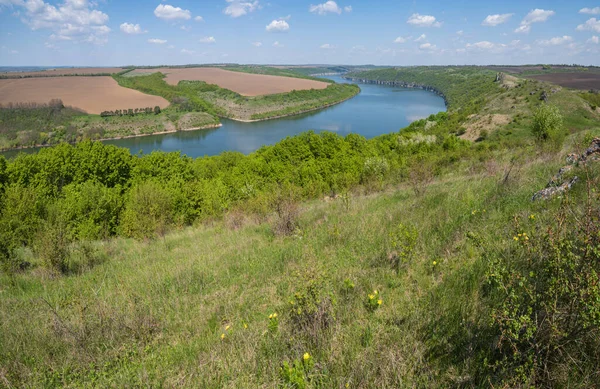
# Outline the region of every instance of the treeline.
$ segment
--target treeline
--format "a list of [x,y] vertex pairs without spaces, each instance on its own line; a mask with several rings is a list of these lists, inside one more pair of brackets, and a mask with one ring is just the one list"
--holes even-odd
[[155,114],[157,115],[161,113],[161,110],[159,106],[155,106],[154,108],[150,107],[142,108],[129,109],[109,111],[105,111],[101,112],[100,117],[124,116],[135,116],[139,114]]
[[[10,161],[0,158],[0,251],[5,267],[18,268],[23,266],[24,260],[20,254],[23,247],[32,247],[41,258],[47,258],[48,263],[60,270],[65,258],[62,250],[73,241],[103,239],[117,235],[139,238],[154,237],[174,228],[220,216],[230,210],[240,208],[248,212],[266,215],[271,212],[279,192],[293,193],[297,200],[340,193],[359,185],[376,189],[387,179],[406,180],[412,165],[445,167],[471,153],[472,145],[451,135],[422,137],[416,125],[405,131],[368,140],[354,133],[343,138],[333,133],[316,134],[311,132],[287,139],[273,146],[267,146],[250,155],[228,152],[218,156],[193,159],[174,153],[154,152],[146,156],[131,155],[127,149],[86,141],[73,146],[65,144],[42,150],[36,154],[22,154]],[[446,115],[439,115],[438,121],[445,121]]]
[[0,79],[15,79],[38,78],[44,78],[67,77],[83,76],[87,77],[109,77],[113,75],[112,73],[84,73],[62,74],[50,74],[46,73],[34,74],[20,74],[15,72],[15,74],[0,74]]

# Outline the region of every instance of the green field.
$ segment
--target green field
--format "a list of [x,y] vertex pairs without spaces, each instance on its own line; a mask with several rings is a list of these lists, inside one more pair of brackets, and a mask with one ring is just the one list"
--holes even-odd
[[[407,387],[448,388],[512,388],[595,387],[600,378],[600,233],[599,162],[575,165],[562,178],[580,177],[571,190],[546,201],[531,201],[532,194],[546,187],[571,152],[581,154],[600,133],[598,115],[577,92],[557,91],[543,104],[538,94],[549,85],[513,78],[495,84],[495,73],[474,69],[426,68],[431,83],[450,101],[450,110],[416,122],[401,131],[366,140],[362,136],[304,133],[246,155],[230,152],[194,160],[175,153],[157,152],[143,156],[96,142],[57,146],[7,161],[0,157],[0,313],[0,387],[390,388]],[[416,71],[392,70],[360,74],[418,83],[427,81]],[[474,143],[464,139],[473,124],[485,125]],[[511,114],[510,124],[487,123],[487,116]],[[180,85],[171,91],[194,91],[207,85]]]

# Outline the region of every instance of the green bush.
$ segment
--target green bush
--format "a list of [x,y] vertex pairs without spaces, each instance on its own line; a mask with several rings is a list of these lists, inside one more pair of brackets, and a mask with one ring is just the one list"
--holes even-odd
[[161,185],[153,181],[149,181],[138,185],[132,189],[127,198],[122,216],[122,221],[120,227],[121,231],[124,236],[140,239],[151,238],[164,235],[164,234],[173,221],[172,199],[168,191]]
[[499,255],[492,254],[487,279],[490,296],[492,326],[497,342],[497,349],[488,352],[489,366],[503,387],[567,387],[575,381],[578,387],[594,387],[597,383],[597,368],[600,364],[600,249],[600,227],[597,211],[590,207],[586,213],[578,215],[576,210],[568,206],[558,214],[549,226],[536,222],[534,216],[525,221],[516,219],[512,246]]
[[566,132],[563,126],[563,117],[556,106],[545,104],[541,104],[534,114],[531,130],[536,139],[540,142],[544,142],[549,141],[557,147],[561,146],[566,136]]

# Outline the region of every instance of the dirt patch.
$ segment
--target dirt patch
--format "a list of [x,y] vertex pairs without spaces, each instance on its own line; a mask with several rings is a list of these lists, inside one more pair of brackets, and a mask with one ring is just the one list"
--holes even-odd
[[565,87],[583,90],[600,89],[600,73],[556,73],[552,74],[548,74],[531,76],[527,76],[527,78],[537,79],[535,80],[545,81]]
[[94,68],[62,68],[31,72],[4,72],[0,73],[0,76],[12,78],[35,77],[44,77],[67,76],[80,75],[103,74],[110,74],[119,73],[125,69],[119,68],[104,68],[96,67]]
[[39,103],[47,103],[52,99],[61,99],[65,105],[78,108],[88,113],[98,114],[107,110],[130,109],[159,106],[163,109],[169,105],[168,101],[160,97],[147,95],[137,91],[119,86],[112,77],[83,77],[75,76],[73,77],[33,78],[15,79],[0,79],[0,104],[32,102]]
[[166,75],[166,80],[168,84],[177,85],[181,80],[199,81],[203,81],[211,84],[215,84],[223,88],[231,90],[245,96],[256,96],[291,92],[293,90],[325,89],[329,84],[325,82],[296,78],[235,72],[216,68],[187,68],[179,69],[159,68],[157,69],[139,69],[132,72],[131,75],[140,74],[147,74],[155,72],[160,72]]
[[503,114],[491,114],[489,115],[474,115],[465,125],[466,132],[461,137],[464,139],[474,141],[480,137],[480,133],[484,130],[490,132],[498,128],[506,125],[510,123],[512,119],[511,115]]

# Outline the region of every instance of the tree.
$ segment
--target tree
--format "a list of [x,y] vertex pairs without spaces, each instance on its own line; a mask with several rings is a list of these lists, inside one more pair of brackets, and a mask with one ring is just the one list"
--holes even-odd
[[544,142],[549,140],[557,144],[561,144],[566,134],[565,133],[563,125],[563,117],[559,110],[556,106],[546,104],[542,104],[537,110],[534,115],[531,131],[538,141]]

